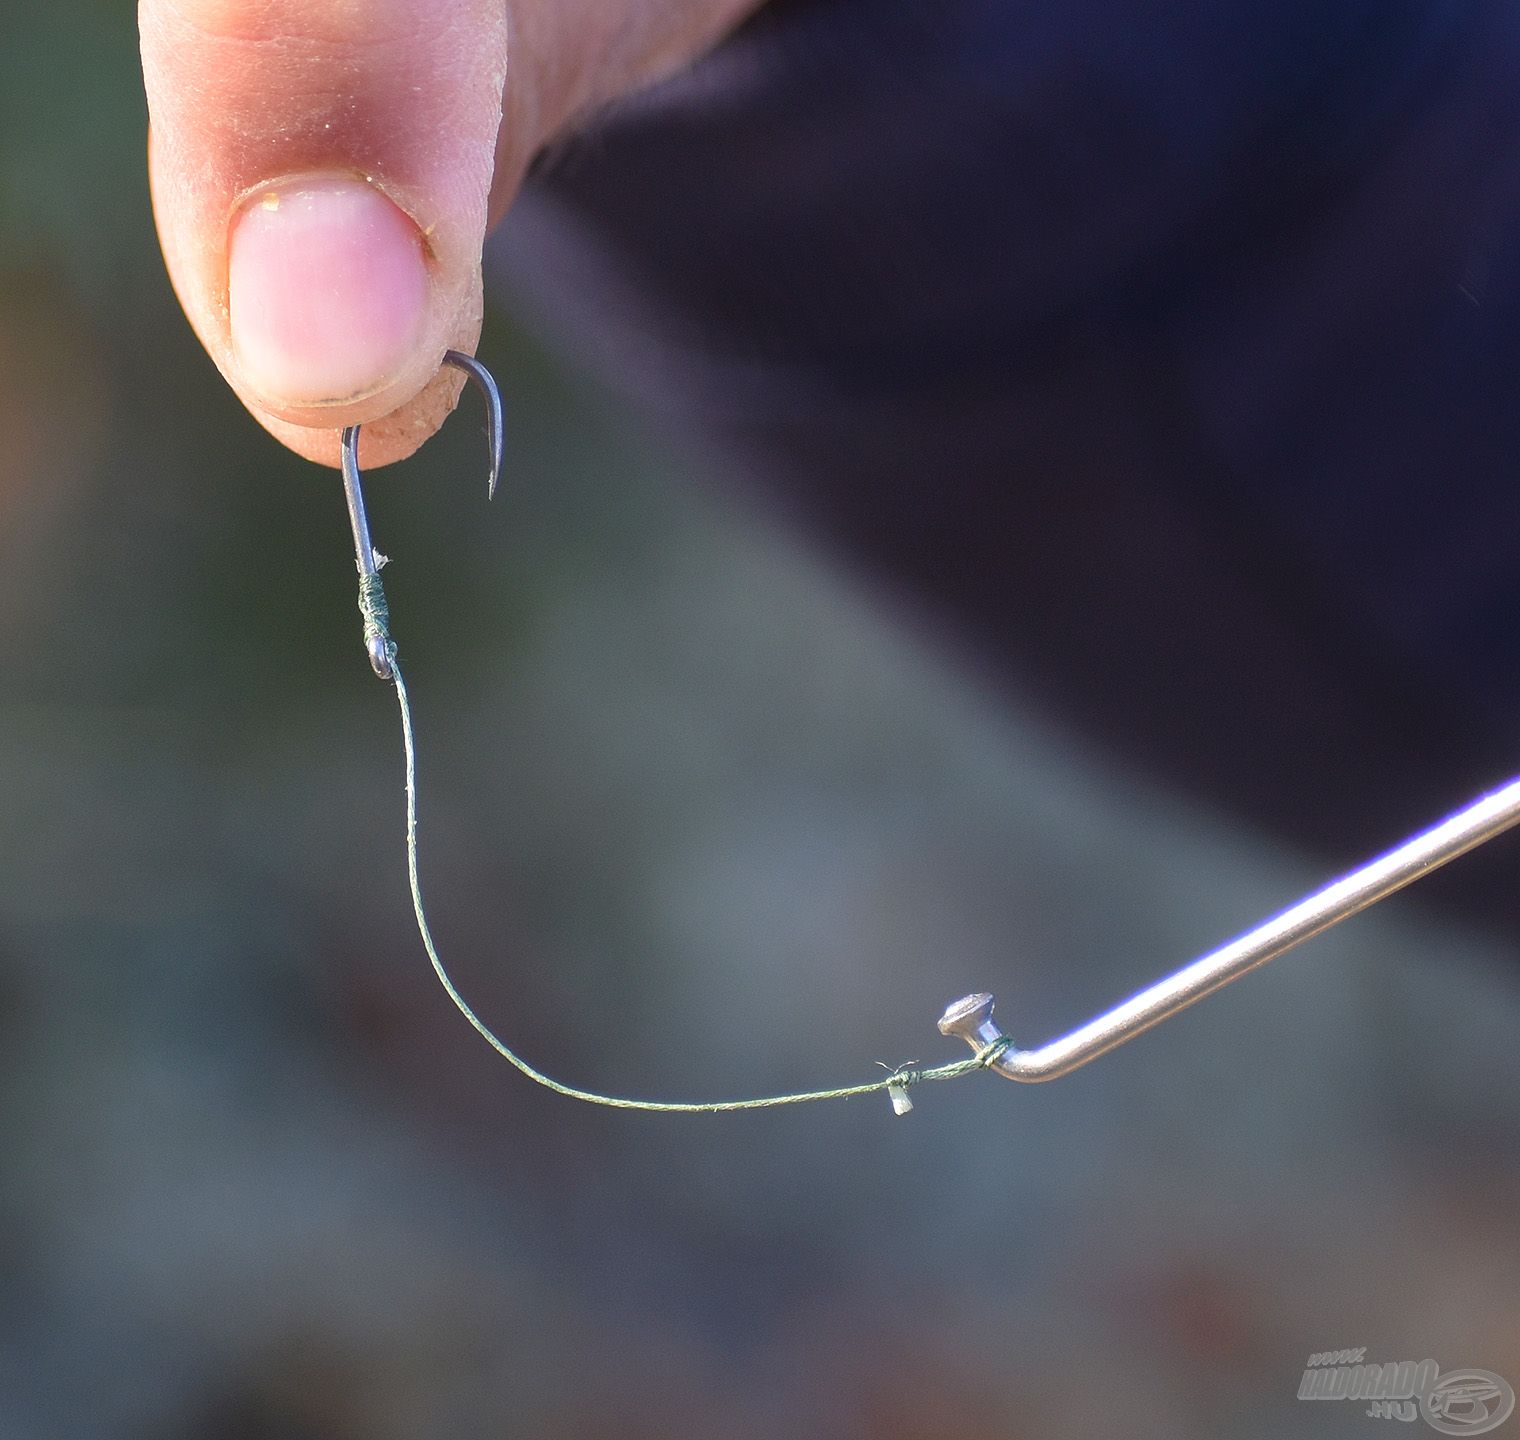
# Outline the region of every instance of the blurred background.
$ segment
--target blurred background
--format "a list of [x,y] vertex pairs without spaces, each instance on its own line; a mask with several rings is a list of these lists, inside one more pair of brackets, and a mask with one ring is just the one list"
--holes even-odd
[[[0,24],[0,1427],[5,1440],[371,1440],[431,1436],[640,1437],[1263,1436],[1359,1434],[1364,1406],[1296,1401],[1308,1354],[1337,1347],[1520,1376],[1520,977],[1512,939],[1406,894],[1083,1071],[1042,1088],[982,1077],[916,1091],[913,1115],[895,1119],[884,1097],[751,1115],[685,1118],[603,1112],[541,1092],[490,1054],[437,988],[407,903],[398,716],[362,657],[348,529],[337,478],[288,456],[245,415],[192,339],[161,272],[143,180],[145,123],[129,5],[12,6]],[[911,609],[830,561],[717,454],[605,387],[513,270],[509,221],[481,351],[509,402],[508,480],[488,511],[474,399],[414,461],[370,479],[370,507],[419,725],[422,863],[438,938],[464,992],[505,1039],[558,1078],[628,1094],[700,1099],[871,1079],[886,1064],[959,1058],[933,1027],[948,1000],[985,987],[1021,1044],[1058,1033],[1319,884],[1325,863],[1155,783],[969,664]]]

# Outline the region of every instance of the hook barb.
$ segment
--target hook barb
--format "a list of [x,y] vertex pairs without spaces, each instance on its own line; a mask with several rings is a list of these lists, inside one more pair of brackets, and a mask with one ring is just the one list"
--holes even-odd
[[[360,425],[344,428],[340,445],[344,491],[353,534],[360,591],[359,605],[364,621],[365,645],[374,673],[384,681],[394,677],[394,646],[388,631],[388,617],[379,571],[384,561],[373,545],[365,506],[358,455]],[[443,362],[462,371],[479,387],[487,406],[488,474],[488,499],[493,497],[503,468],[504,442],[504,421],[500,390],[489,370],[477,358],[451,349],[443,356]]]

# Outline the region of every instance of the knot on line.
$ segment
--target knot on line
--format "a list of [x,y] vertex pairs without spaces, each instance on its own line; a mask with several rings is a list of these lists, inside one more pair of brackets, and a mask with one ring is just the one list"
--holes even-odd
[[388,606],[382,582],[377,572],[359,576],[358,606],[363,622],[363,630],[366,646],[376,639],[383,644],[387,655],[394,659],[394,646],[390,636]]
[[980,1051],[974,1058],[974,1062],[977,1068],[988,1069],[1009,1049],[1013,1046],[1012,1036],[1000,1035]]
[[923,1072],[918,1069],[902,1066],[890,1072],[886,1082],[889,1087],[895,1087],[905,1089],[920,1082],[923,1077]]

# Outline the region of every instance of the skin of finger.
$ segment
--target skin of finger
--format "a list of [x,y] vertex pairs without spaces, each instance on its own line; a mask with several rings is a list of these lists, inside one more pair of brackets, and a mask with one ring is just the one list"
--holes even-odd
[[490,226],[494,226],[505,212],[534,153],[543,144],[586,122],[607,104],[664,78],[700,57],[761,6],[764,0],[510,0],[514,53],[530,58],[532,84],[519,84],[516,70],[508,93],[516,111],[503,126],[498,139],[496,181],[490,200]]
[[[373,466],[408,455],[439,427],[460,392],[459,376],[438,371],[445,348],[474,350],[482,314],[480,265],[507,72],[508,19],[498,0],[139,0],[139,23],[150,116],[150,182],[160,239],[172,283],[197,335],[232,387],[271,433],[309,459],[336,465],[338,428],[363,422],[363,460]],[[363,176],[417,224],[431,277],[424,338],[405,367],[373,394],[302,409],[273,408],[242,386],[234,363],[227,306],[228,235],[242,201],[285,177],[312,174]]]

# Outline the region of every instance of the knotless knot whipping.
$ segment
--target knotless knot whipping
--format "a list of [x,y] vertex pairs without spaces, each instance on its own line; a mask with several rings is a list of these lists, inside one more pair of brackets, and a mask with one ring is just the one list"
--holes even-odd
[[363,631],[367,649],[375,639],[381,641],[392,657],[394,653],[389,631],[389,620],[388,607],[382,581],[378,573],[370,573],[359,576],[358,606],[363,622]]

